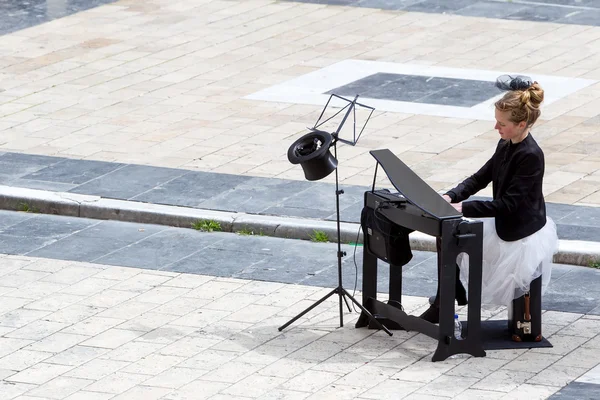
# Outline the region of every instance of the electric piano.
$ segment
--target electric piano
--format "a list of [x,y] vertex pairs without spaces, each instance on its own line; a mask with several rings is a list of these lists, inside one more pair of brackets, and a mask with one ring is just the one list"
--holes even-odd
[[[402,281],[402,267],[390,264],[390,278],[389,299],[387,303],[377,300],[377,265],[378,259],[389,263],[385,247],[385,234],[375,222],[364,233],[362,305],[389,329],[401,329],[421,332],[437,340],[438,345],[431,361],[441,361],[454,354],[466,353],[476,357],[485,357],[481,336],[481,277],[483,222],[466,219],[388,149],[370,151],[377,162],[372,190],[365,192],[364,207],[374,211],[377,220],[401,227],[406,231],[419,231],[438,238],[438,261],[441,265],[441,274],[438,280],[440,299],[439,326],[404,312],[401,305]],[[469,255],[469,275],[467,329],[461,341],[454,337],[454,308],[456,268],[457,256],[463,252]],[[386,190],[375,190],[377,170],[380,165],[398,193],[392,193]],[[363,311],[356,324],[357,328],[369,326],[375,328]]]

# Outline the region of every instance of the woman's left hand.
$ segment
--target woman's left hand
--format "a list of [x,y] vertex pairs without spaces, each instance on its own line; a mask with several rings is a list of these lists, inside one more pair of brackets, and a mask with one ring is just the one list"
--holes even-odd
[[462,202],[458,203],[454,203],[450,204],[459,212],[462,213]]

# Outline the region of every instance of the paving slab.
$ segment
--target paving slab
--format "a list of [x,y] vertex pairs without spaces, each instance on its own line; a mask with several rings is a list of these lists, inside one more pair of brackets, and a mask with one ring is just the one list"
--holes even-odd
[[[0,293],[2,304],[16,304],[12,310],[0,310],[0,367],[0,392],[5,399],[65,398],[70,399],[152,398],[156,399],[209,398],[347,398],[351,399],[414,398],[515,398],[593,399],[599,387],[597,360],[600,319],[592,315],[565,311],[544,311],[544,321],[548,338],[555,346],[550,348],[488,351],[485,358],[458,357],[435,363],[431,362],[435,342],[426,336],[413,332],[394,331],[392,338],[378,331],[352,327],[358,316],[355,312],[344,312],[344,326],[340,328],[337,299],[331,298],[281,332],[277,328],[328,291],[328,287],[256,280],[225,276],[205,263],[186,273],[19,255],[0,254],[0,271],[12,264],[12,276],[49,270],[32,279],[16,281],[11,291]],[[258,237],[236,237],[222,248],[229,255],[246,240],[255,254],[268,253],[272,238]],[[64,282],[55,294],[40,291],[33,297],[21,297],[44,282]],[[405,306],[416,312],[427,305],[427,297],[404,294]],[[64,300],[41,312],[40,305],[62,293]],[[322,259],[324,251],[334,251],[331,245],[301,242],[302,246],[318,247]],[[484,318],[502,318],[506,310],[495,308],[484,312]],[[279,250],[293,247],[297,241],[279,240]],[[563,274],[578,273],[581,268],[558,266]],[[70,305],[65,299],[66,293],[79,293],[79,299]],[[216,267],[222,259],[206,252],[204,260],[212,260]],[[233,234],[205,233],[214,238],[231,238]],[[106,298],[102,306],[82,308]],[[217,276],[203,274],[209,271],[217,272]],[[132,231],[141,225],[129,224]]]

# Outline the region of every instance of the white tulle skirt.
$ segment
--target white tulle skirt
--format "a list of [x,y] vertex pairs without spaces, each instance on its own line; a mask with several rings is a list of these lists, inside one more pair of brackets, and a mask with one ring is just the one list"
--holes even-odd
[[[550,281],[551,275],[551,267],[553,256],[558,251],[558,240],[555,223],[549,217],[545,226],[537,232],[520,240],[508,242],[499,238],[496,232],[494,218],[481,218],[483,225],[482,299],[482,304],[507,305],[514,299],[519,297],[528,291],[531,281],[542,275],[542,293],[544,293]],[[468,283],[468,255],[463,253],[458,258],[462,280]]]

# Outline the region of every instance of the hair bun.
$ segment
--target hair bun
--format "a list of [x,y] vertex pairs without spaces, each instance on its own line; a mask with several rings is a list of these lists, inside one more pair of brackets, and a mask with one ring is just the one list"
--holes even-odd
[[519,90],[523,90],[525,91],[530,88],[533,84],[532,78],[526,76],[520,75],[515,76],[507,75],[500,75],[496,81],[496,86],[501,90],[510,91]]

